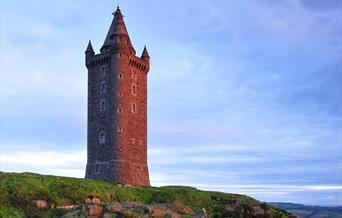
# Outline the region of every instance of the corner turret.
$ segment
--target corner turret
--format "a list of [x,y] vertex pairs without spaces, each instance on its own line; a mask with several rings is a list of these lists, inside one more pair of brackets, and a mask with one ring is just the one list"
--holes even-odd
[[89,61],[93,58],[95,54],[91,41],[89,39],[89,42],[87,48],[85,52],[86,56],[85,63],[86,61],[86,66],[88,66]]
[[145,45],[141,58],[141,59],[145,61],[148,65],[149,68],[150,62],[150,57],[146,47]]

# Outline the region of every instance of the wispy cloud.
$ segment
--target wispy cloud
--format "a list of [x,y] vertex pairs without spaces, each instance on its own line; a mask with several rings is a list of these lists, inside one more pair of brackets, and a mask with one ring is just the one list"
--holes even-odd
[[[155,1],[121,3],[131,38],[138,52],[146,42],[152,58],[148,91],[149,165],[153,185],[172,184],[193,185],[199,188],[250,194],[262,200],[289,201],[320,204],[322,199],[329,203],[341,202],[342,162],[342,137],[341,114],[342,110],[341,45],[341,5],[338,0],[326,1],[289,0],[229,1],[219,0],[214,4],[209,0],[191,1],[164,1],[162,5]],[[87,78],[83,53],[88,39],[92,39],[96,50],[100,47],[110,22],[113,3],[107,0],[102,4],[94,4],[89,0],[48,2],[40,0],[29,2],[12,0],[1,3],[1,75],[1,170],[14,171],[32,171],[49,174],[83,177],[85,164],[86,130],[86,94]]]

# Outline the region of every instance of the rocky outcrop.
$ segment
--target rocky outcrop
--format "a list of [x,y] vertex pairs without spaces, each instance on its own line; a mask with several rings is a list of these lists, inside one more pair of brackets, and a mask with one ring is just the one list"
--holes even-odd
[[[175,203],[153,204],[149,205],[133,202],[125,201],[127,202],[114,202],[103,204],[98,204],[96,203],[79,205],[74,209],[62,217],[65,218],[76,218],[80,217],[95,218],[103,218],[126,217],[136,218],[151,217],[179,218],[187,217],[198,218],[208,218],[208,214],[204,208],[195,213],[192,209],[180,203]],[[90,202],[87,199],[86,202]]]

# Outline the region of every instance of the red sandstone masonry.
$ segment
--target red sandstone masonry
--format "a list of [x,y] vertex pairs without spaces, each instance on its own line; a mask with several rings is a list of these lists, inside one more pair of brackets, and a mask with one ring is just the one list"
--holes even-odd
[[[96,55],[90,42],[86,51],[86,65],[88,69],[88,157],[86,173],[86,178],[104,179],[124,184],[143,186],[149,186],[149,176],[147,162],[147,74],[149,70],[149,64],[150,58],[145,46],[141,58],[137,57],[127,32],[120,9],[118,8],[114,14],[114,18],[108,33],[100,54]],[[101,84],[106,84],[107,89],[105,93],[99,91],[101,88]],[[101,112],[102,102],[106,102],[106,110]],[[103,68],[107,69],[105,75],[101,74]],[[105,144],[100,139],[103,132]]]

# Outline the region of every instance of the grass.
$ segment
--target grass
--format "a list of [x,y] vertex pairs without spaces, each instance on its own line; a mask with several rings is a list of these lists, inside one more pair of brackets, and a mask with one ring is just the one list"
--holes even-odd
[[[221,211],[227,201],[233,199],[242,199],[246,201],[248,205],[259,205],[262,203],[244,195],[231,194],[219,192],[202,191],[195,188],[183,186],[145,187],[128,187],[122,186],[105,181],[64,177],[42,175],[31,173],[8,173],[0,172],[0,217],[21,217],[25,214],[26,216],[37,217],[49,214],[51,217],[63,214],[63,210],[44,210],[35,208],[34,204],[34,200],[43,199],[47,200],[50,205],[60,206],[61,205],[82,204],[85,197],[89,195],[98,195],[103,202],[119,201],[117,202],[128,201],[132,201],[145,204],[178,202],[188,206],[194,210],[204,208],[209,212]],[[283,214],[283,212],[273,207],[269,207],[276,212]]]

